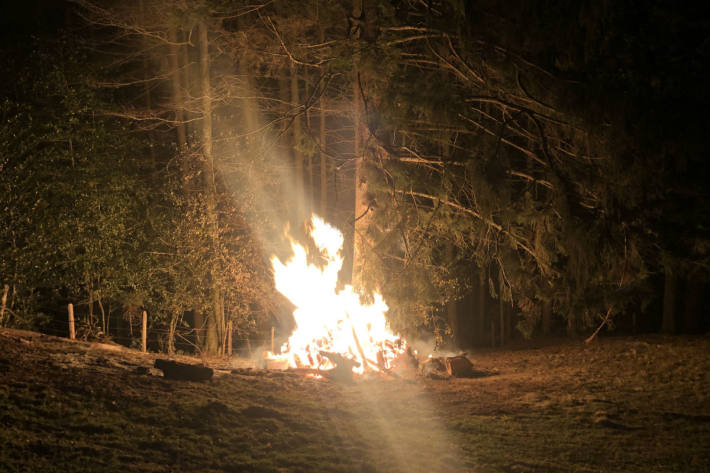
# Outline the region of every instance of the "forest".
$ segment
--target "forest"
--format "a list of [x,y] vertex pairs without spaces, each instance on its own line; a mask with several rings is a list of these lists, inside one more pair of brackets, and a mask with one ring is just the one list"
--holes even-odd
[[313,212],[340,229],[345,237],[340,283],[383,293],[391,327],[408,338],[430,338],[440,347],[502,347],[516,339],[618,333],[704,333],[710,330],[706,293],[710,274],[710,214],[706,110],[709,104],[710,20],[692,5],[667,1],[513,2],[450,0],[192,0],[77,0],[4,3],[0,31],[0,290],[0,326],[67,336],[67,303],[74,305],[79,339],[108,339],[136,348],[140,342],[140,313],[148,313],[150,351],[216,355],[266,344],[272,329],[283,342],[294,328],[289,302],[275,290],[270,257],[289,253],[283,229],[302,237]]

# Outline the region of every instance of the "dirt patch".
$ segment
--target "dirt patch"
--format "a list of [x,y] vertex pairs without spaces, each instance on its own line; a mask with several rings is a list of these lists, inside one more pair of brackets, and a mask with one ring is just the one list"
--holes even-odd
[[496,375],[478,378],[441,380],[369,378],[346,384],[270,371],[248,369],[244,360],[198,360],[178,356],[177,361],[205,363],[216,370],[214,379],[205,382],[169,381],[152,368],[155,356],[117,347],[110,348],[27,332],[0,330],[0,470],[4,471],[251,472],[588,472],[593,471],[710,472],[710,338],[603,338],[590,345],[560,341],[543,346],[476,352],[470,356],[476,369]]

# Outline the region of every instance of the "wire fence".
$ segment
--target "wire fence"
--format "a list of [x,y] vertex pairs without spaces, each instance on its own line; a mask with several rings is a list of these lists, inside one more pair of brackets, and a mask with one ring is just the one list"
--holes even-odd
[[[131,329],[129,327],[111,324],[107,335],[123,335],[127,334],[135,336],[140,336],[140,326]],[[63,321],[56,319],[41,323],[42,328],[54,328],[58,331],[64,330],[68,333],[70,323],[67,321]],[[183,328],[177,327],[174,333],[180,333],[184,335],[197,333],[203,336],[207,333],[208,328]],[[268,337],[237,337],[233,336],[233,341],[245,341],[249,340],[253,343],[257,341],[266,341],[271,339]],[[81,319],[77,319],[76,324],[77,328],[90,326],[95,329],[100,329],[101,323],[93,323],[91,324],[86,321]],[[170,334],[171,330],[164,328],[147,326],[149,333]],[[235,327],[232,331],[238,333],[239,329]]]
[[[76,337],[80,339],[99,338],[104,337],[128,346],[134,345],[143,338],[140,316],[137,323],[132,323],[124,318],[117,319],[112,317],[104,334],[100,317],[94,316],[93,320],[89,320],[85,317],[78,317],[75,321]],[[152,326],[148,323],[146,337],[150,342],[152,350],[167,346],[166,339],[172,335],[176,346],[191,347],[196,351],[200,350],[197,341],[206,339],[208,328],[178,327],[173,330],[159,326]],[[232,327],[231,346],[238,349],[242,348],[250,351],[259,347],[270,346],[276,343],[272,336],[249,336],[237,327]],[[39,324],[40,331],[52,335],[69,338],[71,324],[69,320],[63,320],[55,317],[44,321]],[[228,339],[225,333],[225,344]]]

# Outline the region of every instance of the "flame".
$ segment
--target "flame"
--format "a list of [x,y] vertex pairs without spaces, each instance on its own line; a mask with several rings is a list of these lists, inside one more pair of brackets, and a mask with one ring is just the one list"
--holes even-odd
[[276,255],[271,258],[276,288],[296,306],[293,314],[297,327],[282,348],[280,359],[286,359],[291,367],[305,367],[323,370],[332,369],[340,357],[353,361],[353,372],[362,373],[367,370],[382,371],[392,367],[392,362],[406,351],[406,343],[402,338],[390,331],[385,315],[389,309],[380,293],[376,292],[371,294],[372,303],[363,304],[359,293],[349,284],[337,291],[338,274],[343,264],[342,252],[343,236],[341,232],[314,214],[311,219],[311,236],[319,253],[318,257],[325,263],[322,267],[308,262],[307,249],[288,235],[294,255],[284,264]]

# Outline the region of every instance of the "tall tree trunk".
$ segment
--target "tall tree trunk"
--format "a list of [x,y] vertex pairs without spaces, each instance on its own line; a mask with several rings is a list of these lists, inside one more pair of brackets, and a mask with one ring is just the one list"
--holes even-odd
[[175,116],[177,139],[177,143],[180,150],[183,151],[187,144],[187,136],[184,116],[185,102],[181,77],[180,64],[181,48],[185,47],[179,44],[179,37],[176,26],[171,26],[169,30],[169,41],[172,43],[170,47],[171,50],[169,56],[172,92],[173,98],[173,105]]
[[[200,72],[202,95],[202,129],[203,165],[202,169],[207,222],[209,235],[211,241],[213,257],[216,257],[218,242],[218,233],[216,209],[216,186],[214,160],[212,145],[212,102],[209,63],[209,46],[206,25],[201,21],[199,25],[200,53]],[[212,263],[213,265],[210,271],[211,312],[207,314],[207,343],[206,348],[208,353],[215,354],[219,351],[221,336],[224,332],[224,321],[220,314],[220,288],[218,282],[218,275],[216,263]]]
[[577,323],[575,310],[577,310],[571,306],[573,306],[573,301],[572,290],[568,287],[567,294],[567,335],[572,338],[575,338],[577,335]]
[[[461,328],[459,322],[458,302],[454,300],[450,300],[448,304],[446,304],[446,312],[449,322],[449,327],[451,330],[451,340],[454,344],[457,347],[461,346]],[[446,250],[447,254],[447,258],[450,262],[454,260],[454,248],[452,244],[448,244]]]
[[7,298],[9,290],[9,286],[8,284],[4,284],[3,293],[2,298],[0,304],[0,327],[4,327],[4,315],[7,304]]
[[552,317],[552,301],[548,300],[544,300],[542,307],[542,317],[541,326],[542,334],[546,336],[550,335],[551,331]]
[[500,345],[503,346],[507,342],[506,333],[506,325],[507,327],[506,314],[507,314],[505,302],[501,296],[499,299],[499,335]]
[[474,318],[474,340],[478,346],[484,346],[487,335],[485,329],[487,289],[485,280],[482,274],[478,274],[478,284],[476,287],[476,302],[473,316]]
[[201,350],[205,348],[205,341],[206,339],[204,318],[202,313],[198,310],[193,310],[193,328],[195,332],[195,343]]
[[293,139],[292,143],[294,160],[295,176],[294,180],[296,196],[295,200],[297,204],[297,214],[299,220],[306,215],[305,203],[304,180],[304,159],[302,151],[303,127],[302,117],[300,107],[301,103],[300,99],[299,80],[297,66],[292,60],[290,63],[290,99],[295,115],[292,125],[293,126],[292,135]]
[[248,185],[253,186],[255,195],[259,195],[259,189],[262,184],[263,179],[256,175],[255,170],[253,157],[257,155],[257,137],[256,133],[259,127],[259,121],[258,106],[253,98],[255,87],[253,86],[252,79],[247,59],[243,57],[239,62],[239,74],[242,78],[239,94],[244,98],[241,99],[242,123],[245,135],[244,141],[240,145],[238,158],[240,165],[246,168]]
[[686,290],[685,294],[683,320],[683,330],[687,333],[693,333],[697,332],[699,328],[698,317],[698,309],[701,292],[701,285],[696,279],[689,279],[686,283]]
[[670,268],[666,267],[665,276],[662,325],[662,332],[672,334],[676,332],[676,304],[677,278]]
[[[278,87],[279,99],[281,104],[280,111],[282,120],[281,123],[279,147],[284,158],[284,163],[288,163],[290,167],[295,165],[294,149],[292,145],[293,141],[293,129],[290,122],[289,117],[292,112],[290,82],[290,71],[281,71],[278,80]],[[288,172],[284,180],[291,187],[289,191],[295,194],[284,200],[284,215],[286,220],[289,221],[297,216],[297,209],[295,192],[295,170],[289,167]],[[295,223],[294,219],[291,223]]]
[[510,315],[510,311],[507,303],[504,298],[505,284],[502,268],[499,272],[499,328],[500,335],[499,336],[501,346],[507,343],[509,335]]
[[[356,288],[362,283],[361,275],[363,263],[363,256],[365,249],[365,233],[369,223],[369,204],[366,197],[367,193],[367,185],[363,175],[363,163],[364,159],[363,152],[363,107],[360,89],[360,53],[356,52],[353,59],[353,75],[352,79],[353,107],[353,155],[355,160],[354,183],[355,191],[353,249],[352,282]],[[363,0],[353,0],[352,17],[357,18],[363,18]]]
[[[171,72],[171,85],[173,97],[173,106],[175,114],[177,144],[180,155],[180,171],[182,176],[183,188],[186,198],[200,185],[189,178],[193,171],[193,164],[191,153],[187,153],[188,143],[188,126],[189,116],[187,99],[191,94],[190,89],[191,85],[189,52],[186,44],[178,44],[185,39],[185,32],[180,30],[175,26],[171,26],[168,32],[171,44],[169,57]],[[206,348],[206,337],[202,309],[195,306],[192,310],[193,316],[193,328],[195,332],[195,343],[201,351]]]
[[[310,216],[314,206],[315,200],[314,173],[313,160],[313,152],[308,152],[305,157],[306,171],[308,177],[307,182],[308,188],[305,194],[307,196],[306,201],[307,209]],[[309,88],[309,77],[308,70],[304,70],[303,75],[304,91],[303,96],[304,104],[308,98],[310,93]],[[310,131],[312,126],[311,119],[311,111],[307,107],[304,112],[305,117],[305,129]]]
[[[455,346],[459,348],[461,340],[458,308],[458,304],[456,300],[450,300],[447,305],[447,313],[448,323],[452,333],[452,341]],[[455,246],[451,243],[447,243],[446,250],[448,263],[452,265],[455,260]]]
[[99,308],[101,315],[102,326],[101,330],[104,336],[108,336],[108,323],[105,310],[104,309],[101,296],[100,293],[97,293],[97,304]]
[[[320,168],[320,213],[323,218],[327,218],[328,198],[327,178],[328,166],[327,153],[326,120],[326,106],[325,89],[319,98],[319,146]],[[320,24],[320,39],[321,43],[325,43],[324,28]]]
[[169,324],[169,328],[167,336],[168,338],[167,343],[168,353],[172,355],[175,353],[175,337],[176,329],[179,319],[180,315],[173,313],[170,320]]
[[88,294],[89,298],[88,303],[88,308],[89,312],[88,317],[89,326],[92,330],[94,327],[94,292],[91,286],[91,282],[89,282],[89,290]]
[[496,320],[494,316],[491,316],[490,323],[490,346],[492,347],[496,347]]
[[[179,64],[182,68],[181,73],[181,81],[183,88],[183,99],[185,106],[183,112],[184,126],[186,134],[186,143],[188,143],[190,138],[190,132],[196,132],[197,124],[190,125],[192,117],[194,119],[194,114],[191,110],[191,98],[199,95],[196,89],[199,85],[195,79],[196,75],[195,66],[190,59],[190,49],[186,43],[179,48]],[[187,41],[191,37],[191,33],[182,29],[179,36],[183,41]]]
[[258,106],[253,98],[255,88],[253,84],[253,80],[249,70],[249,64],[246,58],[242,58],[239,63],[239,69],[240,75],[243,79],[240,93],[243,97],[241,105],[244,122],[245,130],[244,130],[247,135],[245,143],[248,152],[252,152],[257,141],[255,136],[251,134],[256,132],[259,126]]
[[[148,79],[151,75],[148,59],[148,56],[144,54],[142,61],[144,81],[143,83],[144,89],[144,97],[146,108],[148,115],[151,115],[152,103],[150,91],[150,83]],[[150,169],[152,170],[156,168],[156,161],[155,150],[153,146],[149,146],[150,164]],[[139,3],[139,7],[141,19],[144,25],[148,23],[146,16],[144,1],[140,0]],[[143,46],[147,51],[149,47],[147,38],[143,37]],[[153,131],[149,132],[149,136],[153,139]]]
[[448,323],[452,333],[451,336],[452,341],[455,347],[459,347],[461,341],[460,330],[460,326],[458,316],[458,305],[457,301],[453,300],[448,302],[447,307],[447,313]]

